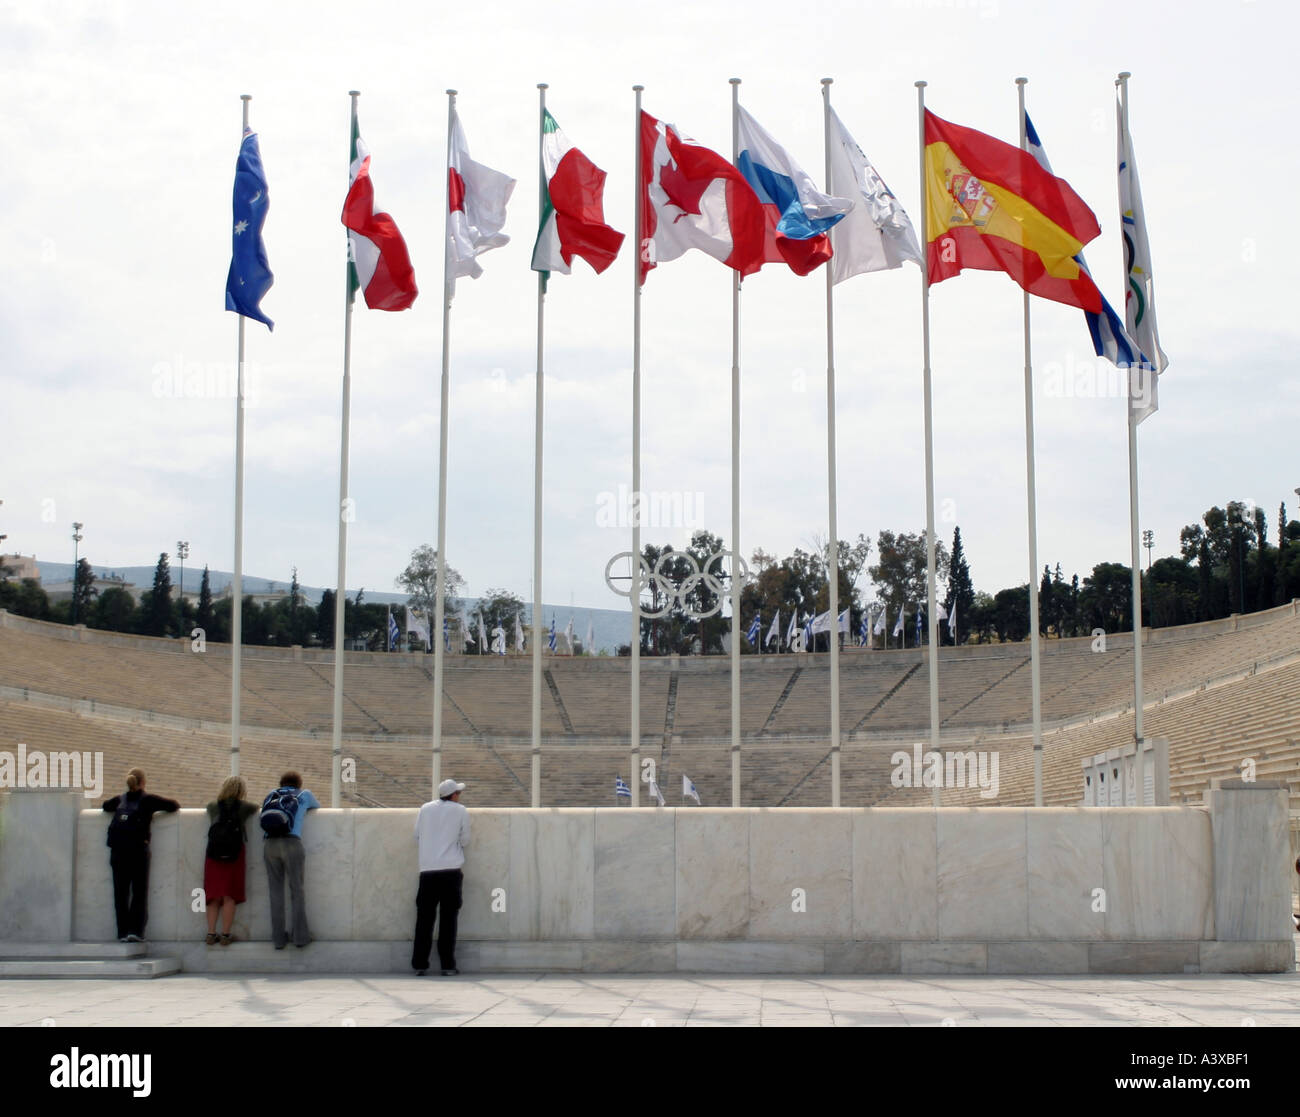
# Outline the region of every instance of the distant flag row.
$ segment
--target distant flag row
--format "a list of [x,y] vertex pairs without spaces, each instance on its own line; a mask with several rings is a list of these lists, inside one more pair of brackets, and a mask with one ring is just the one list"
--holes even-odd
[[[931,284],[951,278],[965,269],[1004,271],[1029,293],[1082,309],[1097,355],[1151,377],[1138,420],[1155,410],[1155,378],[1168,364],[1157,337],[1150,252],[1132,143],[1121,122],[1118,161],[1123,238],[1128,275],[1124,323],[1102,296],[1083,259],[1082,247],[1101,233],[1094,214],[1064,179],[1054,176],[1039,137],[1026,116],[1027,151],[925,111],[924,124],[925,257],[908,216],[832,109],[829,193],[824,193],[746,109],[738,109],[738,165],[643,111],[640,121],[642,219],[640,277],[695,248],[745,276],[772,262],[783,262],[801,276],[829,261],[834,284],[864,272],[898,268],[906,259],[926,267]],[[530,266],[544,275],[569,272],[574,256],[582,256],[599,274],[617,258],[625,236],[604,222],[604,172],[569,142],[549,111],[542,118],[543,211]],[[349,294],[361,289],[369,308],[393,311],[409,308],[419,293],[406,245],[392,217],[376,203],[369,152],[353,119],[349,186],[341,218],[349,233]],[[515,179],[474,161],[454,107],[449,138],[447,263],[450,298],[457,277],[481,275],[480,255],[510,241],[502,230]],[[232,256],[225,308],[273,327],[259,305],[274,281],[262,238],[269,196],[256,135],[249,129],[240,144],[233,199]]]
[[[792,615],[785,637],[786,650],[801,651],[811,649],[815,635],[831,632],[830,614],[827,612],[806,617],[801,630],[796,615]],[[887,608],[883,608],[876,614],[873,625],[870,609],[863,609],[858,630],[858,645],[867,646],[871,635],[883,635],[887,627]],[[954,643],[956,642],[956,606],[954,602],[951,616],[942,602],[936,604],[936,615],[939,621],[946,622]],[[778,650],[783,646],[780,631],[780,614],[778,610],[763,640],[763,647],[770,647],[775,640]],[[761,630],[761,614],[755,614],[746,632],[746,639],[755,647]],[[836,627],[839,633],[847,635],[851,632],[850,611],[847,607],[839,616]],[[901,609],[891,633],[896,638],[903,635],[906,610]],[[919,644],[923,614],[919,609],[915,615],[916,640]]]
[[[456,617],[466,645],[477,643],[480,649],[502,656],[506,655],[506,633],[501,623],[491,630],[490,636],[480,613],[475,614],[473,625],[463,609]],[[415,635],[423,641],[427,650],[432,648],[428,617],[420,610],[408,605],[405,609],[405,633]],[[525,636],[520,616],[516,613],[513,623],[513,642],[515,652],[524,652]],[[403,632],[390,612],[388,620],[389,650],[397,650]],[[583,648],[587,655],[594,652],[594,625],[589,616]],[[576,635],[572,617],[565,629],[564,635],[571,654],[576,646]],[[556,651],[557,643],[554,618],[552,620],[548,643],[551,651]],[[444,618],[444,642],[447,651],[451,646],[449,622]]]
[[[696,786],[685,773],[682,774],[681,792],[683,804],[688,798],[694,799],[697,805],[702,805],[701,797]],[[631,789],[627,782],[621,777],[615,777],[615,800],[632,799]],[[666,806],[662,792],[654,778],[650,777],[647,781],[647,789],[649,796],[655,800],[658,806]]]

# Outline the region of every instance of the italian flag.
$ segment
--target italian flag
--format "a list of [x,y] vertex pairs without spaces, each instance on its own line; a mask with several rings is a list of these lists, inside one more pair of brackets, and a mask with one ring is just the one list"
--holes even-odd
[[354,299],[358,287],[363,291],[367,307],[374,309],[397,311],[410,308],[418,293],[412,267],[404,240],[390,215],[377,209],[370,172],[370,155],[360,136],[357,120],[354,115],[352,128],[350,183],[341,219],[349,231],[349,298]]
[[606,269],[616,258],[624,236],[605,223],[602,198],[606,174],[568,141],[549,111],[543,110],[542,131],[542,161],[544,174],[542,215],[532,261],[532,268],[546,276],[552,271],[570,274],[573,256],[582,256],[598,274]]

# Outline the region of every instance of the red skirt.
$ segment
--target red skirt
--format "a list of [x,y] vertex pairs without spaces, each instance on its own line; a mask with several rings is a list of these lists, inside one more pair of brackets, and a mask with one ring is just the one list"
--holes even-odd
[[232,862],[222,862],[209,858],[205,858],[204,875],[205,904],[219,904],[224,897],[231,897],[237,905],[245,902],[246,844],[241,847],[238,858]]

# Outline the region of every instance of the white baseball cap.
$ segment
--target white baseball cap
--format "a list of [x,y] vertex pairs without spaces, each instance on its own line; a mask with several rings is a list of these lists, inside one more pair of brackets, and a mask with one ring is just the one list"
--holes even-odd
[[466,785],[463,783],[459,783],[453,779],[446,779],[440,783],[438,790],[438,795],[440,799],[445,798],[457,792],[465,790]]

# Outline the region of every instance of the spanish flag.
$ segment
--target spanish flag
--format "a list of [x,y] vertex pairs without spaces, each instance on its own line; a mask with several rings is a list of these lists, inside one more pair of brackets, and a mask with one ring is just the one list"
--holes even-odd
[[1043,169],[1031,154],[977,131],[953,124],[925,111],[926,229],[929,282],[938,283],[967,269],[1004,271],[1029,293],[1099,314],[1103,300],[1091,277],[1075,258],[1101,231],[1094,214],[1066,182]]

